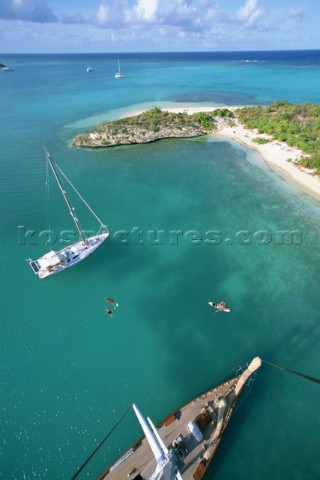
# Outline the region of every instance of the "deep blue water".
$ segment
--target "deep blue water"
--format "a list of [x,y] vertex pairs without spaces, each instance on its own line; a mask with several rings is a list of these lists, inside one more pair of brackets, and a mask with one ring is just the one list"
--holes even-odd
[[[94,151],[72,148],[71,141],[77,133],[136,109],[156,105],[267,104],[275,99],[320,103],[320,51],[294,52],[246,52],[65,55],[5,55],[0,61],[16,68],[11,72],[0,72],[1,131],[0,222],[3,260],[2,277],[0,380],[1,415],[0,479],[69,479],[133,401],[157,422],[175,408],[222,380],[225,374],[256,356],[319,377],[319,200],[312,198],[252,153],[234,143],[211,138],[161,141],[153,144]],[[208,479],[256,479],[283,478],[315,480],[320,476],[319,448],[319,386],[264,365],[244,402],[234,416],[208,474]],[[25,259],[40,256],[48,249],[41,234],[46,225],[44,144],[99,216],[112,227],[112,241],[80,266],[43,281],[35,277]],[[141,432],[131,413],[80,478],[96,478]],[[51,227],[57,236],[73,225],[56,189],[51,185]],[[213,315],[206,302],[222,298],[233,306],[229,316]],[[104,297],[112,296],[121,304],[115,318],[105,317]],[[87,213],[78,209],[84,228],[95,227]],[[292,244],[281,242],[281,231],[296,232]],[[126,78],[114,79],[118,57]],[[29,230],[36,230],[34,238],[25,233]],[[94,72],[85,72],[89,64]]]

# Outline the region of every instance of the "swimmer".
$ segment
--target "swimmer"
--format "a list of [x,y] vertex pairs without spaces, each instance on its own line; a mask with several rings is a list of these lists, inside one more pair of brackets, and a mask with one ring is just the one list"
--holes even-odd
[[110,298],[106,298],[105,300],[110,303],[114,308],[115,306],[115,308],[119,306],[119,304],[114,301],[114,300]]
[[112,317],[113,317],[113,312],[107,307],[105,308],[106,314],[107,312],[109,316]]
[[216,308],[216,313],[220,311],[223,312],[230,312],[231,310],[231,308],[226,305],[224,301],[222,301],[219,303],[208,302],[211,307]]

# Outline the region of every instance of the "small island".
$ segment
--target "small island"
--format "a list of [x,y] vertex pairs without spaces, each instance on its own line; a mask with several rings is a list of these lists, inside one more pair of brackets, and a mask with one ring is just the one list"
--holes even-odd
[[135,112],[125,118],[110,122],[104,122],[88,133],[79,135],[72,141],[76,147],[97,148],[113,147],[121,145],[142,144],[168,138],[179,138],[196,137],[212,134],[238,142],[258,151],[265,160],[288,175],[295,181],[302,185],[309,191],[320,195],[320,105],[308,103],[304,104],[292,104],[285,100],[276,102],[266,106],[227,106],[187,107],[162,109],[155,107],[147,111]]
[[216,129],[216,125],[215,116],[223,115],[227,117],[234,117],[233,113],[227,109],[220,109],[210,112],[198,112],[190,115],[186,112],[175,113],[155,107],[149,110],[133,116],[121,119],[115,121],[102,123],[90,132],[86,134],[79,134],[73,141],[74,146],[93,148],[112,147],[120,145],[143,144],[167,138],[186,138],[202,136],[212,132]]

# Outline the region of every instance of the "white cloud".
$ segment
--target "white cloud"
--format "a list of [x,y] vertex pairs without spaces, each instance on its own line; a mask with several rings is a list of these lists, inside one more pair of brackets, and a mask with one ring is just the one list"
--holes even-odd
[[99,23],[105,23],[108,21],[109,17],[109,9],[105,4],[101,4],[99,7],[98,11],[96,16]]
[[[39,27],[48,40],[39,43],[56,44],[58,49],[67,48],[86,35],[81,47],[85,50],[91,48],[96,44],[97,50],[105,48],[104,44],[108,42],[125,51],[157,48],[158,44],[162,43],[164,49],[195,49],[208,48],[233,49],[272,45],[277,46],[285,43],[279,36],[279,32],[283,32],[283,37],[290,37],[288,30],[295,23],[299,23],[299,28],[307,25],[306,18],[311,19],[307,4],[298,3],[302,0],[283,0],[283,5],[272,10],[267,0],[242,0],[225,2],[217,0],[96,0],[89,2],[85,0],[70,0],[64,3],[60,0],[0,0],[0,43],[2,48],[13,49],[7,39],[11,35],[9,27],[16,33],[28,27],[32,31]],[[27,32],[28,41],[14,39],[14,43],[18,45],[17,49],[38,49],[37,41]],[[73,32],[71,37],[61,37],[64,30],[68,33]],[[273,35],[272,42],[267,43],[268,36],[265,32]],[[313,44],[316,44],[317,34],[315,32]],[[52,29],[48,35],[48,22]],[[312,20],[316,21],[315,11]],[[89,48],[88,39],[92,39]],[[228,8],[233,4],[233,11]],[[246,34],[249,28],[251,35]]]
[[218,7],[212,7],[214,8],[209,8],[206,14],[205,18],[207,21],[211,21],[216,15],[219,10]]
[[258,1],[256,0],[247,0],[245,4],[234,14],[233,14],[231,18],[240,22],[247,26],[253,25],[257,20],[260,17],[264,14],[264,10],[258,6]]
[[305,13],[301,8],[297,7],[293,7],[289,9],[289,17],[290,17],[294,18],[300,22],[303,21],[304,17],[305,17]]
[[138,1],[134,7],[134,10],[138,18],[148,22],[155,20],[158,7],[158,0],[138,0]]
[[246,20],[253,12],[257,5],[257,0],[247,0],[246,4],[240,8],[236,15],[240,20]]
[[197,6],[195,5],[189,5],[186,3],[180,3],[177,8],[176,10],[178,18],[189,18],[193,16],[197,13]]

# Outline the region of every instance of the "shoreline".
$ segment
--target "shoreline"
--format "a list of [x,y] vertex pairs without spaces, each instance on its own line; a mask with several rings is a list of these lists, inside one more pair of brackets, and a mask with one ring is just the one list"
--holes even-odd
[[[302,156],[306,154],[297,148],[288,146],[286,143],[271,139],[270,142],[263,144],[257,144],[251,140],[258,136],[262,138],[272,138],[264,134],[258,134],[257,131],[245,128],[237,119],[232,119],[232,126],[226,118],[216,117],[217,125],[217,131],[212,133],[213,136],[232,140],[245,146],[258,153],[268,164],[284,173],[289,178],[309,193],[315,195],[320,199],[320,178],[311,170],[299,166],[294,162]],[[228,109],[233,111],[239,108],[243,108],[246,106],[211,105],[199,107],[184,106],[171,108],[162,107],[161,110],[167,111],[173,113],[186,113],[190,115],[200,112],[209,112],[215,109]],[[139,114],[146,110],[136,110],[127,112],[126,116],[134,116]]]

